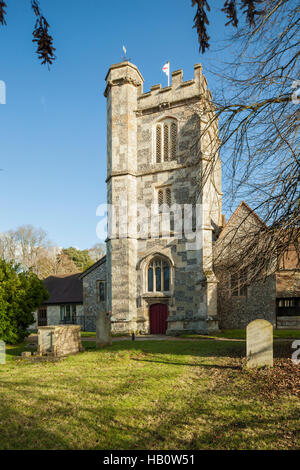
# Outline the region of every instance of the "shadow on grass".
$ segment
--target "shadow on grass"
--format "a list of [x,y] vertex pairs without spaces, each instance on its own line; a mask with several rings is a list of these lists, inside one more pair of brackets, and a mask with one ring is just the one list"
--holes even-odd
[[26,350],[30,350],[32,348],[28,348],[28,344],[24,343],[20,343],[22,344],[12,345],[7,345],[6,348],[6,356],[8,356],[8,358],[12,358],[18,356],[20,356],[22,352]]
[[[128,351],[128,352],[160,354],[179,355],[192,355],[202,357],[224,356],[231,357],[240,357],[244,354],[245,348],[244,343],[229,342],[223,343],[216,341],[205,342],[177,341],[163,341],[156,340],[138,341],[124,340],[119,342],[115,342],[110,346],[98,350],[100,351],[123,352]],[[96,348],[95,343],[84,342],[84,347],[88,350],[95,350]]]
[[[97,350],[100,352],[114,352],[118,353],[127,352],[137,354],[166,355],[177,356],[212,357],[245,358],[246,354],[246,347],[245,343],[233,342],[228,341],[224,342],[216,341],[201,341],[197,342],[187,341],[160,341],[156,340],[140,341],[122,340],[124,341],[115,342],[110,346]],[[290,358],[293,352],[292,340],[282,343],[274,343],[274,358]],[[19,356],[24,350],[31,351],[35,349],[25,342],[24,343],[12,346],[8,345],[6,349],[7,359],[10,360]],[[87,352],[96,351],[96,344],[93,342],[83,341],[82,344]],[[154,362],[160,362],[157,358],[150,358]],[[185,364],[194,366],[197,364],[189,364]],[[178,364],[183,364],[183,362],[178,362]]]
[[[60,433],[51,430],[51,427],[46,425],[49,418],[49,413],[44,411],[38,412],[38,418],[35,411],[31,416],[27,409],[23,412],[17,411],[15,406],[10,407],[8,402],[2,402],[0,407],[1,413],[1,421],[7,424],[1,428],[0,446],[0,450],[31,450],[54,449],[59,449],[70,450],[75,447],[65,438]],[[31,390],[34,391],[34,386]]]
[[[183,356],[186,355],[192,355],[198,357],[217,357],[246,358],[246,343],[240,342],[200,341],[164,341],[154,340],[140,341],[122,340],[124,341],[115,342],[110,346],[98,350],[100,351],[123,352],[127,351],[131,352],[147,354],[163,354]],[[280,343],[274,343],[274,358],[290,358],[293,352],[292,346],[293,340]],[[86,351],[95,351],[96,347],[95,343],[89,342],[82,342]]]
[[[105,403],[101,393],[95,393],[95,404],[92,408],[87,402],[82,401],[80,407],[80,416],[68,404],[52,398],[49,401],[49,407],[39,408],[37,417],[33,411],[34,407],[28,415],[28,409],[22,413],[16,411],[15,407],[9,407],[7,403],[1,403],[0,408],[5,423],[0,441],[0,449],[71,449],[82,448],[94,450],[99,449],[116,449],[125,450],[178,448],[183,449],[246,449],[267,447],[271,449],[292,447],[296,445],[293,428],[295,420],[294,412],[276,410],[275,416],[270,410],[263,416],[259,406],[251,403],[253,392],[248,390],[249,397],[242,402],[230,385],[230,388],[216,389],[207,392],[195,387],[193,396],[185,394],[183,389],[179,407],[170,407],[169,402],[158,399],[147,407],[143,406],[133,408],[112,396],[111,403]],[[35,404],[40,393],[39,388],[32,384],[31,393]],[[61,421],[60,428],[51,430],[53,415],[56,426],[57,420]],[[288,426],[293,431],[287,432]],[[73,438],[80,434],[80,439]],[[66,424],[72,418],[72,423]],[[157,397],[153,393],[153,400]],[[8,418],[14,416],[13,420]]]
[[[277,407],[275,403],[262,407],[259,391],[236,367],[230,365],[193,363],[193,357],[239,357],[244,354],[244,345],[237,343],[232,344],[159,341],[136,342],[126,341],[116,343],[95,353],[95,346],[89,343],[88,354],[83,353],[58,364],[47,364],[24,370],[24,376],[20,377],[19,371],[1,381],[1,389],[8,391],[0,403],[0,414],[4,424],[0,439],[0,448],[22,449],[168,449],[172,448],[191,449],[217,448],[222,449],[249,448],[260,448],[267,445],[271,448],[295,446],[294,426],[295,418],[295,408],[291,411]],[[147,363],[174,365],[198,366],[199,372],[194,368],[192,374],[182,375],[183,368],[147,367]],[[137,363],[130,369],[127,362],[113,369],[114,359],[110,354],[117,357],[122,364],[122,354],[130,358]],[[13,357],[18,355],[25,345],[20,345],[8,348]],[[208,369],[221,369],[214,376]],[[16,409],[16,403],[25,407],[24,411]],[[145,368],[138,366],[138,362],[145,363]],[[116,373],[118,380],[114,385],[113,381]],[[183,356],[194,356],[188,360]],[[27,396],[29,401],[22,402]],[[138,357],[141,353],[146,357]],[[85,363],[89,367],[86,372]]]
[[217,365],[215,364],[211,365],[200,363],[188,363],[184,362],[164,361],[159,360],[143,359],[133,358],[134,361],[141,362],[145,362],[162,364],[171,365],[176,365],[192,367],[216,368],[221,369],[233,369],[231,370],[241,369],[241,366],[235,366]]

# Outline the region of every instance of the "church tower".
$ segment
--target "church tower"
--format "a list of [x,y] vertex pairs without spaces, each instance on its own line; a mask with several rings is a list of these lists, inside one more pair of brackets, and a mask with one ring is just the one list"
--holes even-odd
[[[207,114],[203,113],[204,103],[212,99],[200,64],[194,65],[194,79],[184,82],[182,70],[172,72],[172,85],[162,89],[161,84],[152,86],[149,92],[143,93],[143,78],[137,67],[126,61],[111,66],[106,77],[107,119],[107,200],[113,209],[111,221],[114,228],[107,238],[107,288],[108,308],[112,313],[113,332],[169,333],[198,332],[204,333],[218,329],[217,308],[217,283],[212,266],[212,251],[213,241],[221,224],[222,197],[221,188],[221,165],[218,156],[212,165],[212,141],[216,142],[217,128],[216,123],[205,133]],[[164,212],[170,211],[169,224],[165,223]],[[185,225],[190,210],[190,231]]]

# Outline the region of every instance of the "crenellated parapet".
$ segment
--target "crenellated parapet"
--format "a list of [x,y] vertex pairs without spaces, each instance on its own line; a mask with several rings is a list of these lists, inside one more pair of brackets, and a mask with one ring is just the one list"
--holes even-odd
[[209,100],[211,100],[211,94],[208,88],[206,79],[202,72],[202,68],[201,64],[196,64],[194,67],[194,78],[187,81],[183,81],[183,71],[182,69],[172,72],[172,82],[170,86],[162,88],[160,83],[151,87],[149,92],[140,94],[137,100],[137,114],[141,115],[174,107],[181,106],[186,103],[197,101],[202,98]]

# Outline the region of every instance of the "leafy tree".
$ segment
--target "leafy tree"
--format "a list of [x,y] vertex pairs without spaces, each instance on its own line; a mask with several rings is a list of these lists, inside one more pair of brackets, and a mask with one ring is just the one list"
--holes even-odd
[[49,295],[43,284],[34,273],[21,271],[20,272],[19,267],[0,259],[0,338],[7,343],[13,344],[22,342],[28,334],[27,328],[34,322],[33,312],[48,299]]
[[80,271],[83,271],[90,267],[93,263],[93,259],[91,258],[89,254],[89,250],[79,250],[73,247],[70,247],[66,249],[63,249],[63,253],[64,253],[70,257],[70,258],[75,264]]

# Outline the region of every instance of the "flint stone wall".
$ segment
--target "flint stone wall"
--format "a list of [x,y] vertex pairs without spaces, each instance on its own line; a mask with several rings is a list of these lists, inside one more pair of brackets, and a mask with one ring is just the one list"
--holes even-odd
[[[275,275],[273,275],[268,277],[266,281],[260,283],[249,285],[247,296],[243,297],[233,296],[230,294],[229,289],[222,291],[221,282],[218,287],[218,310],[220,329],[245,329],[250,322],[256,319],[264,319],[268,321],[275,327],[276,321],[276,288]],[[223,282],[228,284],[230,282],[225,272],[223,276],[218,279],[222,279],[226,276],[226,278]]]
[[[106,260],[94,269],[83,277],[83,309],[84,315],[89,316],[94,316],[96,321],[97,316],[100,310],[106,312],[107,308],[106,301],[101,302],[99,301],[97,289],[98,289],[98,281],[107,281],[106,268]],[[107,292],[107,285],[106,290]]]
[[[262,223],[246,204],[243,202],[232,216],[220,235],[214,246],[215,270],[218,281],[218,315],[220,328],[225,329],[244,329],[252,321],[256,319],[265,319],[275,326],[276,322],[276,279],[275,274],[270,273],[265,282],[251,283],[247,288],[247,296],[238,296],[232,295],[231,286],[231,278],[229,270],[226,269],[226,263],[228,259],[230,265],[232,250],[241,250],[242,243],[246,244],[248,234],[256,231]],[[242,250],[240,256],[242,261],[243,254]]]

